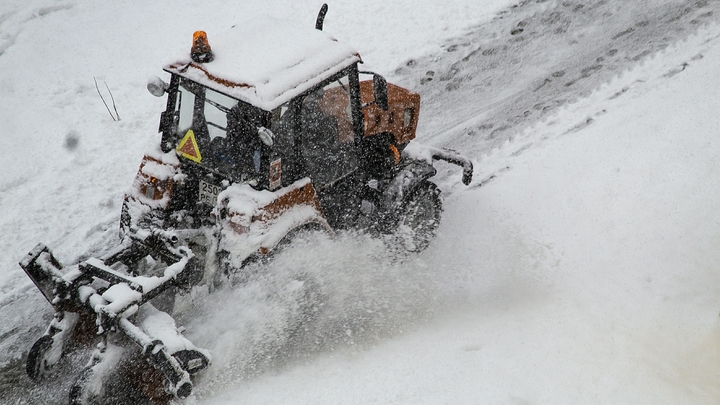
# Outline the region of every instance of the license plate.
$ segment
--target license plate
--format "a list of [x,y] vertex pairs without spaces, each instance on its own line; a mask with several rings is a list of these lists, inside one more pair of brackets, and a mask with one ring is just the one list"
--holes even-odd
[[212,206],[216,206],[218,196],[221,191],[221,187],[207,182],[200,179],[199,184],[199,189],[198,202],[208,204]]

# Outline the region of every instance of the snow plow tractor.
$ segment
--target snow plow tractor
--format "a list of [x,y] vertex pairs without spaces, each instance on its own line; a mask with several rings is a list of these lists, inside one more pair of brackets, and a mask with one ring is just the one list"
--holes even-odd
[[201,31],[194,33],[191,48],[164,68],[170,78],[168,83],[157,77],[148,83],[149,92],[168,101],[160,119],[160,145],[143,158],[131,190],[125,195],[120,222],[121,243],[104,254],[67,267],[62,265],[45,245],[38,245],[19,263],[56,311],[52,322],[30,350],[26,362],[28,377],[39,382],[52,375],[51,369],[68,351],[83,345],[93,353],[70,390],[70,404],[102,403],[104,386],[127,356],[139,358],[124,377],[145,397],[159,403],[191,395],[194,375],[210,366],[211,354],[188,341],[174,324],[178,297],[200,289],[211,292],[234,274],[241,274],[248,263],[265,258],[300,232],[323,230],[331,234],[343,229],[358,229],[389,238],[408,251],[419,251],[428,246],[439,224],[441,209],[440,191],[429,179],[437,173],[432,160],[443,160],[462,168],[462,183],[470,184],[473,170],[471,161],[451,151],[408,144],[415,138],[420,104],[419,94],[386,82],[381,75],[360,71],[360,54],[321,31],[327,6],[323,6],[314,30],[270,18],[253,20],[214,38]]

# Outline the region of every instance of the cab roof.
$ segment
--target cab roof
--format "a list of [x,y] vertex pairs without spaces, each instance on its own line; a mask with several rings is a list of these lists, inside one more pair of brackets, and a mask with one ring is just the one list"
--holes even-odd
[[186,52],[166,65],[165,71],[187,78],[215,90],[268,111],[272,110],[349,66],[361,60],[360,56],[352,47],[341,43],[325,32],[291,22],[268,17],[262,17],[233,27],[227,32],[215,35],[211,33],[207,34],[214,58],[211,62],[203,63],[193,62],[190,56],[191,42],[189,38]]

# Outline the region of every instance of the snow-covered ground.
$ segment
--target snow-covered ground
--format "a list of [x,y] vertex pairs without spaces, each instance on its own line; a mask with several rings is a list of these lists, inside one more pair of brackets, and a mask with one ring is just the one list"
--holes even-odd
[[[272,273],[234,291],[220,292],[184,322],[188,338],[214,352],[215,364],[197,381],[196,394],[186,402],[201,404],[275,403],[487,403],[510,404],[559,403],[716,403],[720,401],[720,297],[720,250],[720,116],[720,28],[708,2],[682,3],[657,0],[652,6],[677,7],[681,14],[660,16],[668,21],[690,15],[682,29],[642,41],[671,42],[661,51],[613,62],[618,74],[586,87],[559,86],[571,95],[550,113],[520,122],[494,104],[478,106],[476,121],[438,136],[429,129],[447,129],[456,119],[440,87],[431,88],[422,108],[436,120],[418,140],[470,148],[478,171],[469,189],[459,184],[458,172],[442,170],[438,182],[445,195],[445,210],[439,236],[420,256],[391,261],[380,243],[353,234],[336,240],[312,240],[289,249],[270,265]],[[45,326],[51,311],[15,263],[40,240],[68,264],[114,240],[122,195],[131,182],[143,151],[159,140],[155,132],[162,102],[145,92],[145,80],[188,43],[193,30],[218,31],[263,12],[312,24],[321,2],[252,1],[229,12],[224,2],[210,1],[179,7],[169,2],[83,3],[35,0],[11,2],[0,11],[0,120],[3,124],[0,192],[0,332],[1,398],[11,403],[63,403],[66,394],[29,399],[19,358]],[[528,16],[516,20],[513,13],[532,2],[459,0],[442,2],[332,2],[324,30],[357,47],[368,67],[424,92],[408,61],[440,71],[446,67],[447,42],[472,43],[473,27],[505,27],[507,31],[488,29],[501,39]],[[280,297],[266,297],[282,287],[282,275],[300,268],[319,277],[327,300],[324,318],[316,320],[304,337],[283,334],[294,309]],[[501,143],[463,138],[459,131],[483,124],[488,115],[516,123]],[[556,62],[576,42],[599,30],[602,21],[586,21],[552,47]],[[96,93],[93,76],[109,84],[123,120],[113,123]],[[532,70],[521,61],[537,58],[534,48],[517,47],[520,53],[494,61],[513,74]],[[554,13],[573,2],[545,1],[526,14]],[[529,90],[556,68],[537,62],[538,76],[522,76]],[[605,14],[626,10],[619,1],[593,3]],[[471,106],[457,109],[464,123],[473,115]],[[488,82],[488,92],[507,93],[509,88]],[[501,80],[494,65],[486,67],[490,78]],[[492,23],[498,12],[512,23]],[[458,106],[473,98],[460,92]]]

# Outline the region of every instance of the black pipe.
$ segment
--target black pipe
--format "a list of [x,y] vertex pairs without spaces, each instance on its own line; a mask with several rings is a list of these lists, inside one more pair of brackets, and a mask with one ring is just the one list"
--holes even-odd
[[328,10],[328,6],[325,2],[325,4],[323,4],[318,14],[316,22],[316,29],[322,31],[323,29],[324,19],[326,14]]

